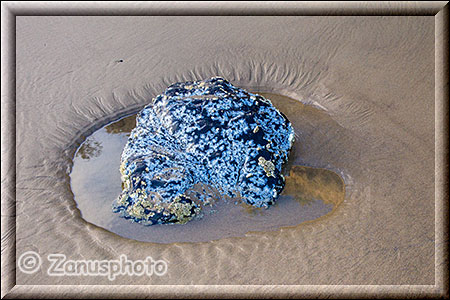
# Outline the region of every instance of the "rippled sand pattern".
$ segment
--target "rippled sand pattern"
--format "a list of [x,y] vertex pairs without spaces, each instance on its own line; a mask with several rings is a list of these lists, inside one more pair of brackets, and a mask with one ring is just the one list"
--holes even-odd
[[[16,234],[5,236],[4,243],[15,243],[17,254],[32,250],[45,256],[51,253],[62,253],[73,259],[116,259],[123,253],[131,259],[143,259],[147,256],[168,261],[168,273],[162,277],[117,277],[113,284],[222,284],[429,285],[435,282],[435,247],[442,247],[435,239],[435,192],[434,20],[434,16],[294,17],[175,17],[16,16],[16,217]],[[240,237],[231,236],[209,242],[161,244],[135,241],[85,221],[71,190],[71,174],[76,151],[83,141],[109,123],[136,112],[171,83],[207,78],[220,75],[235,85],[248,90],[283,95],[300,101],[306,106],[300,109],[293,102],[280,109],[299,117],[298,141],[291,164],[329,170],[338,174],[345,181],[345,199],[331,214],[318,220],[279,230],[252,232]],[[30,275],[18,272],[9,275],[16,278],[16,284],[112,284],[106,277],[49,277],[44,265],[39,272]],[[99,193],[117,193],[103,187],[100,179],[97,184]],[[97,177],[106,179],[115,174],[104,172]],[[95,155],[93,140],[86,153]]]

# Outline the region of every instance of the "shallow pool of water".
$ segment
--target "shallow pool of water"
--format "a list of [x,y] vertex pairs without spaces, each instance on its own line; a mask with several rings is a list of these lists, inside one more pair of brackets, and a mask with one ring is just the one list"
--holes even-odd
[[[201,217],[184,224],[144,226],[121,218],[112,212],[112,204],[121,191],[121,182],[119,170],[121,153],[131,131],[135,126],[135,115],[126,116],[97,130],[82,143],[75,154],[71,176],[71,188],[82,217],[87,221],[124,237],[136,240],[161,243],[182,242],[198,242],[230,237],[242,236],[251,231],[271,231],[287,226],[293,226],[304,222],[318,219],[330,213],[344,200],[345,188],[342,178],[334,172],[326,169],[298,165],[305,162],[302,158],[305,154],[326,141],[324,137],[329,137],[331,132],[338,135],[333,137],[338,139],[341,127],[324,112],[287,97],[274,94],[258,93],[272,101],[275,106],[288,117],[295,129],[297,136],[286,169],[286,185],[276,204],[268,209],[257,209],[244,204],[237,205],[232,201],[218,201],[212,208],[205,211]],[[328,147],[334,143],[325,143]]]

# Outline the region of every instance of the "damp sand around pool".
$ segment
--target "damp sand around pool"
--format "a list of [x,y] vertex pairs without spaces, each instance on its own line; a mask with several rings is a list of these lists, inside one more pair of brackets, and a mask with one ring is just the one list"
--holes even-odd
[[[9,186],[13,192],[2,194],[5,224],[11,223],[16,226],[6,228],[3,241],[5,257],[14,257],[31,250],[38,252],[43,259],[52,253],[61,253],[72,259],[116,260],[121,253],[137,260],[149,256],[169,262],[169,272],[163,277],[118,276],[114,282],[123,295],[137,294],[137,285],[226,285],[234,287],[245,284],[240,291],[253,295],[264,285],[281,285],[277,291],[290,294],[288,285],[300,293],[327,295],[361,285],[366,291],[390,292],[443,290],[440,284],[446,241],[439,233],[442,223],[440,204],[445,198],[438,188],[442,183],[437,162],[441,162],[440,116],[443,112],[440,102],[435,103],[438,63],[436,54],[443,49],[434,40],[439,35],[437,19],[442,12],[435,16],[185,16],[122,16],[118,17],[90,16],[16,16],[14,24],[16,41],[14,95],[4,111],[11,123],[5,130],[5,153],[16,159],[5,164],[5,190]],[[103,126],[137,112],[171,83],[207,78],[220,75],[232,83],[249,91],[278,93],[323,109],[322,113],[309,106],[299,106],[296,101],[285,102],[283,107],[277,105],[275,97],[268,96],[294,125],[299,143],[289,164],[332,170],[345,180],[345,200],[324,217],[292,227],[271,231],[252,232],[240,238],[221,238],[210,242],[157,244],[124,238],[88,221],[88,212],[99,214],[90,220],[101,220],[101,211],[97,205],[91,210],[83,209],[80,191],[87,194],[88,188],[75,189],[75,171],[84,170],[74,153],[84,141]],[[16,260],[4,261],[8,269],[1,277],[14,287],[11,298],[30,286],[58,285],[111,286],[111,281],[101,276],[47,276],[44,266],[35,275],[17,272]],[[115,190],[105,202],[108,214],[117,195]],[[96,168],[101,178],[117,175],[107,173],[106,169]],[[93,205],[101,199],[90,194],[85,202]],[[136,226],[124,233],[138,235]],[[226,224],[219,229],[225,233],[231,225]],[[164,290],[157,287],[151,292],[161,294]],[[160,238],[167,238],[171,225]],[[114,163],[119,164],[120,148]],[[259,286],[248,292],[248,285]]]
[[[314,132],[318,130],[332,131],[339,128],[325,113],[284,96],[264,93],[258,93],[271,100],[274,105],[289,118],[299,135],[291,152],[288,164],[285,170],[286,186],[275,205],[268,209],[258,209],[243,203],[236,205],[234,198],[222,199],[206,209],[199,217],[185,224],[144,226],[119,217],[113,213],[111,207],[113,202],[121,192],[121,182],[119,169],[121,153],[131,131],[135,126],[136,115],[127,116],[100,129],[87,138],[76,152],[71,177],[71,186],[78,206],[84,219],[89,222],[124,237],[136,240],[161,243],[182,242],[200,242],[229,237],[240,237],[251,231],[272,231],[288,226],[294,226],[307,221],[316,220],[331,213],[344,199],[345,191],[343,179],[337,174],[329,170],[298,165],[308,144],[318,142],[314,140]],[[211,190],[206,192],[214,195],[219,200],[220,195]]]

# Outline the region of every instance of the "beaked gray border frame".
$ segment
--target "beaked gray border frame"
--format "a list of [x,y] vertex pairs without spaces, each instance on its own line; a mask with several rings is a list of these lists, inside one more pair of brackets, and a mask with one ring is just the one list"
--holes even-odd
[[[172,3],[164,2],[56,2],[17,2],[11,1],[1,3],[1,77],[1,176],[1,297],[6,299],[25,298],[201,298],[326,298],[334,297],[343,298],[372,298],[376,297],[403,298],[425,297],[430,298],[448,298],[448,227],[449,223],[448,204],[448,112],[449,82],[448,53],[448,29],[449,21],[447,1],[431,2],[330,2],[294,1],[290,2],[260,1],[219,2],[189,1]],[[275,15],[279,16],[296,15],[338,16],[349,15],[353,16],[386,15],[427,15],[435,17],[435,208],[435,285],[348,285],[342,286],[320,285],[203,285],[113,286],[89,285],[80,286],[62,285],[31,286],[33,285],[15,285],[16,260],[15,241],[15,187],[16,181],[15,90],[16,86],[15,75],[15,17],[26,15],[79,15],[151,16],[158,15]]]

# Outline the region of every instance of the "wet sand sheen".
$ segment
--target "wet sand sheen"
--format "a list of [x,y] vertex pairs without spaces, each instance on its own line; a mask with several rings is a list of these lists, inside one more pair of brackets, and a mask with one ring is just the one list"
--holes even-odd
[[[258,209],[243,203],[236,205],[232,199],[218,201],[211,207],[205,208],[201,216],[185,224],[143,226],[122,218],[111,212],[111,204],[121,191],[119,167],[121,152],[136,121],[135,114],[123,118],[104,127],[87,138],[77,151],[74,160],[74,165],[71,175],[71,186],[78,206],[84,219],[89,222],[125,237],[141,241],[164,243],[179,242],[199,242],[229,237],[243,236],[250,231],[271,231],[287,226],[293,226],[325,216],[333,210],[343,201],[345,194],[344,182],[340,176],[329,170],[289,164],[285,167],[286,185],[276,204],[269,209]],[[275,106],[289,118],[298,133],[302,132],[302,120],[306,119],[305,114],[312,116],[319,121],[325,118],[324,113],[314,108],[305,106],[299,102],[284,96],[265,93],[258,93],[272,100]],[[304,141],[297,139],[294,148],[291,152],[289,162],[295,161],[301,153],[298,146]]]
[[[16,109],[16,142],[8,152],[17,158],[6,169],[17,174],[8,181],[17,200],[5,204],[12,209],[4,216],[5,221],[15,219],[16,231],[6,231],[4,242],[6,256],[14,257],[30,250],[38,252],[43,258],[52,253],[61,253],[72,259],[116,259],[123,253],[134,259],[144,259],[147,255],[169,262],[169,273],[163,277],[117,277],[114,283],[103,277],[48,277],[45,266],[33,274],[19,273],[14,259],[8,262],[9,270],[1,279],[12,278],[17,288],[33,285],[59,285],[118,285],[122,295],[137,293],[124,285],[281,285],[283,293],[287,285],[301,286],[304,293],[319,295],[326,289],[342,285],[403,286],[407,291],[412,284],[419,290],[439,289],[437,268],[445,265],[439,254],[447,243],[436,232],[436,188],[441,182],[435,175],[435,82],[435,16],[410,16],[345,16],[341,17],[297,16],[126,17],[70,16],[16,16],[16,101],[10,104]],[[345,180],[345,199],[335,210],[324,217],[289,228],[251,233],[241,238],[224,238],[210,242],[158,244],[124,238],[84,220],[70,187],[74,153],[87,137],[109,123],[136,112],[171,83],[221,76],[238,86],[250,91],[282,94],[314,106],[302,107],[286,101],[284,112],[305,117],[295,121],[298,138],[290,164],[332,170]],[[105,161],[90,159],[100,166],[96,175],[98,196],[110,192],[108,204],[118,195],[107,183],[109,177],[117,176],[106,171],[118,160]],[[90,211],[101,220],[103,212],[94,206]],[[105,154],[108,143],[98,139]],[[85,203],[94,204],[91,196]]]

